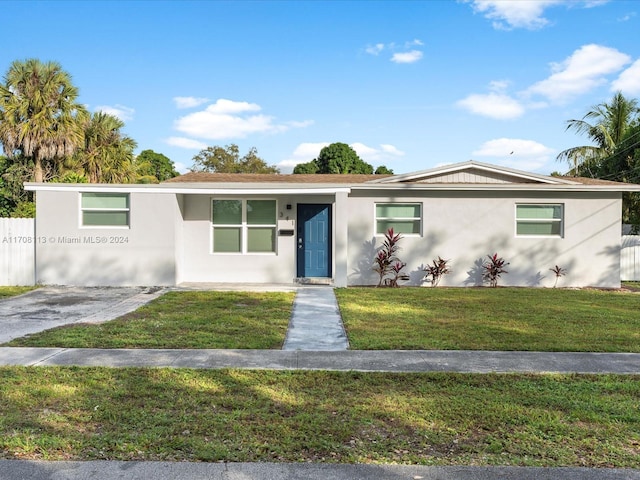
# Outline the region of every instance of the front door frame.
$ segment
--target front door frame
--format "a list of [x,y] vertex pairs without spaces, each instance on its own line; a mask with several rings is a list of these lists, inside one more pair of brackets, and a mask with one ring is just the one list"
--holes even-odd
[[[296,252],[296,270],[298,278],[332,278],[333,249],[332,204],[330,203],[302,203],[297,205]],[[307,224],[312,221],[316,214],[326,210],[327,214],[325,249],[324,262],[326,270],[326,274],[320,275],[308,275],[309,268],[306,264],[306,255],[307,237],[308,233]],[[305,215],[305,207],[310,207],[317,212],[314,216]],[[309,218],[304,217],[309,216]]]

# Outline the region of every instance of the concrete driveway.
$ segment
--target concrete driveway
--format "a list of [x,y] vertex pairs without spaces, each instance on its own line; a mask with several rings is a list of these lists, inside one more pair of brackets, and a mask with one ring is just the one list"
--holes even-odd
[[63,325],[75,323],[99,323],[116,318],[138,308],[164,293],[166,289],[154,287],[74,287],[49,286],[36,289],[23,295],[0,300],[0,344],[27,335]]

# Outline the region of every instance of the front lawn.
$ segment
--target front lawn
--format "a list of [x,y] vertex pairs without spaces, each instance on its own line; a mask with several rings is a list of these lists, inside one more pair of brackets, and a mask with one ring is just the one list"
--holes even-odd
[[292,372],[223,370],[2,367],[0,371],[0,459],[89,460],[96,459],[189,461],[387,463],[451,465],[500,465],[640,468],[640,377],[608,375],[473,375],[437,373],[409,374],[298,371]]
[[640,295],[626,292],[587,290],[510,288],[349,288],[335,290],[352,349],[384,350],[393,349],[499,350],[528,351],[640,352]]
[[[409,349],[635,352],[640,352],[640,294],[614,291],[510,288],[349,288],[335,290],[352,349],[384,350],[393,349]],[[76,325],[58,328],[12,341],[11,346],[82,348],[203,348],[277,349],[282,346],[291,312],[294,293],[195,292],[171,292],[132,313],[113,321],[97,325]]]
[[79,348],[145,348],[236,349],[280,349],[284,341],[295,293],[283,292],[257,293],[197,291],[193,292],[170,292],[135,311],[112,321],[101,324],[79,324],[60,327],[14,340],[6,345],[13,346]]

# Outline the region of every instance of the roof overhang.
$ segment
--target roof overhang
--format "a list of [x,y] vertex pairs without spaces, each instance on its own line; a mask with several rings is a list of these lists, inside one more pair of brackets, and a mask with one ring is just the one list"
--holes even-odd
[[350,185],[312,184],[270,183],[256,184],[242,183],[232,184],[198,183],[136,184],[87,184],[43,183],[25,183],[24,188],[28,191],[60,191],[108,193],[113,192],[179,194],[232,195],[276,194],[283,195],[330,195],[338,193],[349,193],[351,189]]

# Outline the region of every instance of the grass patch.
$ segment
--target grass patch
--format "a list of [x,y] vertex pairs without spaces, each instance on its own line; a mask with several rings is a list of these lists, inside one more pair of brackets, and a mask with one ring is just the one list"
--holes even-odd
[[515,288],[402,288],[396,289],[374,288],[335,289],[339,305],[352,349],[386,350],[393,349],[498,350],[523,351],[640,352],[640,294],[613,291]]
[[293,303],[294,293],[286,292],[272,292],[266,293],[197,291],[193,292],[170,292],[131,313],[112,321],[101,324],[86,324],[65,326],[17,339],[6,345],[13,346],[79,348],[150,348],[233,349],[280,349],[284,341]]
[[407,374],[297,371],[293,372],[171,369],[46,368],[2,367],[0,373],[0,458],[63,460],[88,460],[93,459],[194,461],[387,463],[453,465],[575,466],[640,468],[640,415],[637,401],[640,396],[640,377],[608,375],[521,375]]
[[33,286],[0,286],[0,299],[20,295],[28,292],[37,288]]

